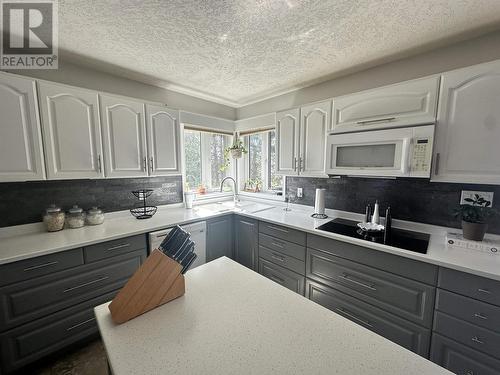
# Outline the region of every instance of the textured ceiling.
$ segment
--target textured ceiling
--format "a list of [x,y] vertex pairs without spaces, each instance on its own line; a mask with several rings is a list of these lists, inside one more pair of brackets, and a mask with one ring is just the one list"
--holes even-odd
[[500,0],[320,0],[314,1],[292,0],[170,0],[115,0],[101,1],[79,0],[59,0],[59,46],[63,55],[114,73],[231,105],[238,106],[307,85],[337,73],[414,51],[458,38],[462,38],[479,30],[489,28],[500,22]]

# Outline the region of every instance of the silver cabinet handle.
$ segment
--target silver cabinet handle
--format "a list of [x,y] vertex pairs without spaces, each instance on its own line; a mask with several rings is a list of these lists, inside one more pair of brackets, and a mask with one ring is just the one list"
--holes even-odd
[[340,313],[340,314],[350,318],[364,325],[369,327],[373,327],[373,325],[369,322],[365,320],[360,318],[352,313],[342,308],[336,308],[335,310]]
[[129,243],[125,243],[123,244],[117,245],[106,249],[105,251],[113,251],[124,248],[129,247],[130,245]]
[[373,284],[364,283],[360,281],[358,281],[352,278],[353,277],[345,273],[339,276],[337,276],[341,279],[357,285],[361,286],[370,290],[375,291],[377,290]]
[[98,165],[98,169],[99,173],[102,173],[102,166],[101,159],[101,155],[99,154],[97,159]]
[[393,121],[397,118],[393,117],[389,117],[385,118],[369,120],[359,121],[358,120],[357,124],[362,125],[370,124],[375,123],[390,121]]
[[253,225],[255,224],[247,221],[241,220],[239,220],[240,223],[251,226],[255,226]]
[[76,324],[72,326],[67,328],[66,331],[70,331],[86,324],[92,322],[96,320],[95,318],[91,318]]
[[147,172],[147,159],[145,156],[143,159],[143,170]]
[[288,230],[278,227],[272,225],[268,225],[268,228],[279,231],[284,233],[288,233]]
[[293,170],[296,171],[297,171],[297,168],[298,160],[296,156],[294,159],[294,165]]
[[271,253],[271,256],[272,258],[277,260],[281,262],[285,261],[285,257],[282,256],[275,253]]
[[484,344],[484,342],[480,340],[477,336],[473,336],[471,340],[476,343],[480,344]]
[[271,243],[271,244],[279,248],[284,248],[284,245],[280,243],[274,242]]
[[303,160],[301,156],[300,158],[299,156],[298,169],[299,172],[303,170],[302,167],[303,169]]
[[26,272],[39,269],[42,268],[48,267],[53,265],[58,264],[58,261],[51,261],[53,262],[49,262],[42,264],[40,264],[28,267],[22,270],[25,272]]
[[476,313],[475,312],[474,317],[484,320],[487,320],[488,318],[488,317],[480,313]]
[[480,288],[479,287],[478,292],[485,294],[491,294],[491,291],[487,290],[489,289],[484,289]]
[[150,162],[150,171],[152,175],[154,168],[154,158],[152,157],[151,156],[149,160]]
[[440,153],[436,153],[435,162],[435,170],[434,174],[437,175],[439,174],[440,156]]
[[68,288],[63,291],[63,293],[67,293],[84,287],[98,283],[105,280],[109,278],[109,276],[105,276],[82,284],[72,287]]
[[285,280],[279,277],[274,275],[270,275],[269,278],[270,278],[274,281],[279,282],[277,283],[284,284],[285,282]]

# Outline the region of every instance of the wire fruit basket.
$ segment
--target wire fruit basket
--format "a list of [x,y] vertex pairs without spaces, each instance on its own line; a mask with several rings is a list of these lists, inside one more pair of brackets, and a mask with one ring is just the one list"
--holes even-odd
[[149,219],[155,214],[157,210],[157,206],[148,206],[146,203],[146,198],[152,194],[153,190],[151,189],[145,189],[141,190],[131,191],[139,200],[144,203],[140,206],[130,209],[131,214],[138,219]]

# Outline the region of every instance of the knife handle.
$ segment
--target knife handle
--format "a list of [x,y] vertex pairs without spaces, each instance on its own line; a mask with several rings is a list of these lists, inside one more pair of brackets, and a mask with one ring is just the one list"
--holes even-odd
[[197,258],[197,254],[193,252],[191,257],[187,263],[186,263],[182,269],[181,273],[184,274],[189,268],[195,260]]

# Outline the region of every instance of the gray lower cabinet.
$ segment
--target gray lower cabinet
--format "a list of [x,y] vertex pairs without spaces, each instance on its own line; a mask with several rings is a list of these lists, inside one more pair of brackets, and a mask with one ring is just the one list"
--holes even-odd
[[0,370],[7,373],[18,369],[97,332],[97,327],[94,320],[93,307],[112,299],[119,289],[123,286],[145,259],[147,255],[146,236],[141,235],[89,246],[82,249],[75,249],[0,266],[2,281],[0,288]]
[[435,287],[391,273],[338,257],[326,252],[307,248],[306,277],[331,287],[400,317],[428,328],[431,328],[434,307]]
[[256,220],[244,217],[237,217],[234,221],[235,229],[235,236],[234,259],[239,263],[253,270],[257,271],[258,267],[258,221]]
[[304,276],[298,274],[261,258],[259,260],[259,273],[273,281],[299,294],[304,295],[304,290],[305,280]]
[[231,258],[233,258],[233,249],[234,245],[233,234],[233,214],[220,217],[214,218],[207,221],[207,246],[206,250],[207,254],[207,262],[218,258],[224,256]]
[[486,355],[478,351],[456,342],[441,335],[433,333],[432,338],[431,353],[430,358],[432,361],[458,375],[496,375],[500,374],[500,361],[492,357]]
[[424,357],[428,357],[431,331],[413,323],[386,312],[380,309],[327,286],[321,284],[308,279],[306,282],[306,296],[311,300],[364,327]]

